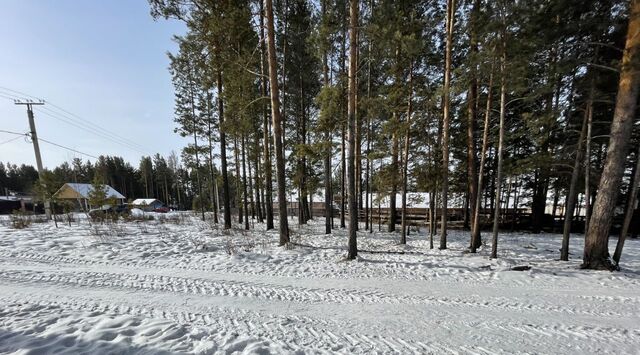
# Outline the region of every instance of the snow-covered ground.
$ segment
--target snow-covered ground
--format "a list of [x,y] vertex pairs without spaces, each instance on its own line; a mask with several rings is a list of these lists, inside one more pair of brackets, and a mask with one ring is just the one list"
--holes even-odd
[[[583,235],[573,235],[571,262],[559,262],[560,235],[501,234],[498,260],[489,260],[487,246],[476,256],[463,252],[468,242],[467,231],[450,231],[448,250],[430,249],[424,231],[410,235],[408,246],[398,246],[396,234],[359,232],[360,259],[350,262],[342,261],[346,236],[342,229],[327,237],[320,222],[301,227],[292,222],[293,249],[278,248],[276,231],[264,232],[264,225],[256,225],[256,231],[223,231],[188,214],[170,221],[160,220],[91,226],[84,220],[67,225],[35,223],[25,229],[12,229],[6,219],[0,227],[0,353],[149,353],[246,353],[269,354],[296,353],[432,353],[436,354],[539,353],[567,354],[640,353],[640,240],[627,240],[620,272],[579,271]],[[516,265],[531,265],[530,271],[510,271]]]

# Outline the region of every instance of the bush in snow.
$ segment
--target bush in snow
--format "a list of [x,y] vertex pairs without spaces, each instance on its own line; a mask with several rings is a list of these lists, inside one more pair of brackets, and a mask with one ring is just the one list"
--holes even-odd
[[31,225],[32,221],[29,215],[25,212],[18,210],[14,210],[12,215],[11,216],[10,221],[11,219],[11,226],[16,229],[23,229],[28,227]]

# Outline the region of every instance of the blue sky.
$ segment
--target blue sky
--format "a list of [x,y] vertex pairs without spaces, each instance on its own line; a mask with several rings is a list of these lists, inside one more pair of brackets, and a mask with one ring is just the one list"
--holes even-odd
[[[185,29],[182,23],[160,19],[154,22],[149,13],[149,4],[144,0],[3,0],[0,4],[0,74],[0,86],[39,97],[68,111],[83,119],[135,142],[144,147],[135,150],[80,129],[35,110],[38,135],[46,139],[92,155],[120,155],[137,167],[140,156],[157,152],[167,156],[173,149],[178,153],[185,141],[173,132],[173,92],[168,67],[167,50],[174,51],[176,47],[172,40],[172,35],[184,33]],[[16,106],[11,100],[0,97],[0,129],[19,132],[29,131],[25,106]],[[0,161],[36,165],[32,146],[22,138],[12,142],[0,145]],[[41,142],[44,166],[51,167],[81,155]],[[0,132],[0,144],[14,137]],[[0,88],[0,94],[16,94]],[[50,109],[57,109],[50,105],[44,105]]]

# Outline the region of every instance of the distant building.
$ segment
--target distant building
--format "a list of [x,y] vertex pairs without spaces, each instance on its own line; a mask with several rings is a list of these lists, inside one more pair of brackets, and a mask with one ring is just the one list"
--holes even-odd
[[23,197],[11,195],[7,195],[5,196],[0,196],[0,214],[10,214],[17,210],[25,211],[33,209],[33,203],[31,197]]
[[[78,209],[87,210],[93,207],[100,207],[98,206],[90,206],[89,201],[89,195],[93,188],[92,184],[76,183],[65,183],[54,195],[56,199],[70,201],[75,203]],[[126,197],[109,185],[103,185],[106,193],[107,199],[116,199],[119,204],[124,203]]]
[[156,209],[164,206],[164,203],[159,200],[151,198],[146,198],[144,199],[138,199],[134,200],[131,204],[133,207],[141,209],[147,211],[152,211]]

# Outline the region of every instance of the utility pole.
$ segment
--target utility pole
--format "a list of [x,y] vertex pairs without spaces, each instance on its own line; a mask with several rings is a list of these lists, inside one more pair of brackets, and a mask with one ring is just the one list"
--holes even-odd
[[[36,130],[33,111],[32,108],[33,105],[44,105],[44,100],[36,101],[21,101],[17,100],[13,102],[17,105],[24,105],[27,107],[27,111],[30,129],[30,136],[33,143],[39,177],[42,178],[43,174],[43,168],[38,140]],[[51,219],[51,214],[50,201],[44,200],[45,212],[47,219]]]

